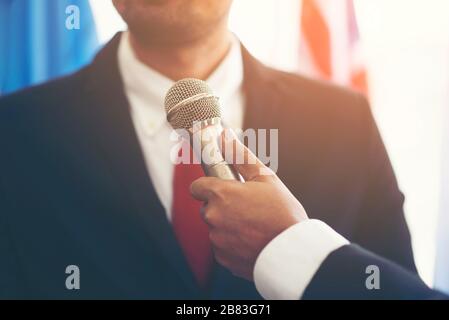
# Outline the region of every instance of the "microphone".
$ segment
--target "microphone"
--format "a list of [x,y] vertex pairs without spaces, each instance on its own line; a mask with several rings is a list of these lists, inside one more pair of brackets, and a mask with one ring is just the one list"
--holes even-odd
[[233,167],[226,162],[222,155],[219,145],[220,136],[223,131],[221,120],[221,111],[219,98],[214,95],[211,89],[206,82],[197,79],[189,78],[178,81],[173,85],[166,95],[165,104],[165,109],[167,113],[167,119],[171,126],[176,130],[183,129],[189,131],[189,139],[191,147],[198,159],[201,159],[201,164],[206,176],[219,178],[225,180],[235,180],[240,181],[240,177]]

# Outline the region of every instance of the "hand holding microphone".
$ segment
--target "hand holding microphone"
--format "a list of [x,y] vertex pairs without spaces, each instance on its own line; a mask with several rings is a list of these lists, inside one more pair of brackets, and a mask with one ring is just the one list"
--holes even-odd
[[[219,100],[205,82],[197,79],[184,79],[176,83],[167,93],[165,104],[168,121],[175,130],[187,130],[190,143],[197,158],[201,159],[201,163],[207,177],[197,180],[191,187],[192,195],[198,200],[205,202],[203,217],[210,228],[210,237],[217,261],[238,276],[251,280],[254,265],[259,254],[270,241],[283,231],[308,218],[302,206],[273,172],[262,164],[244,145],[240,143],[231,130],[224,131],[221,122],[221,110]],[[240,174],[246,183],[240,182]],[[225,159],[233,164],[227,163]]]
[[227,181],[212,177],[201,178],[193,183],[191,187],[191,193],[198,200],[205,202],[204,213],[204,218],[210,227],[210,236],[214,249],[214,253],[217,261],[236,275],[252,281],[254,267],[257,257],[266,245],[278,235],[293,225],[308,219],[307,215],[301,204],[274,173],[268,175],[269,169],[261,163],[259,159],[232,134],[227,130],[226,134],[222,134],[223,151],[233,150],[234,159],[239,158],[244,160],[242,165],[235,162],[234,166],[246,182]]

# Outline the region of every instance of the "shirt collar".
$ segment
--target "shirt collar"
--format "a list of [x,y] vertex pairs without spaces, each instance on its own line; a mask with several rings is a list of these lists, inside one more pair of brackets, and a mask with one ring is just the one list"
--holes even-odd
[[[175,82],[144,64],[137,58],[130,44],[128,32],[124,32],[121,38],[119,47],[118,56],[119,67],[124,84],[125,91],[130,101],[132,111],[137,117],[147,136],[153,136],[160,130],[162,126],[167,125],[166,116],[164,105],[165,95]],[[232,46],[228,54],[222,62],[206,81],[218,97],[219,95],[222,106],[223,120],[226,124],[231,117],[226,109],[227,102],[229,102],[241,91],[243,82],[243,61],[240,43],[234,35]]]

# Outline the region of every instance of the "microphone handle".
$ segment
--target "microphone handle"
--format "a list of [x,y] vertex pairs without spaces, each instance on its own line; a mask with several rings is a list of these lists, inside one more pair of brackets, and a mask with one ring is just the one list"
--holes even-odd
[[[219,118],[214,118],[198,124],[198,129],[195,133],[191,132],[190,141],[192,148],[196,154],[198,159],[201,159],[202,167],[207,177],[216,177],[225,180],[231,180],[242,181],[238,173],[233,166],[227,163],[222,155],[218,142],[218,138],[223,130]],[[203,157],[203,153],[209,156],[206,160]],[[209,152],[204,152],[206,150]]]
[[236,172],[235,168],[230,165],[224,161],[221,162],[213,165],[207,165],[203,163],[202,167],[207,177],[216,177],[225,180],[233,180],[240,181],[240,177],[238,173]]

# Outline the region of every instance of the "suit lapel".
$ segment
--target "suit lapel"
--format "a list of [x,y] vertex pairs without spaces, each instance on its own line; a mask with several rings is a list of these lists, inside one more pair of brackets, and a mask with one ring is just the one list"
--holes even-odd
[[278,108],[281,107],[281,98],[276,91],[276,84],[275,79],[269,71],[270,70],[258,61],[242,46],[242,51],[244,67],[244,84],[243,84],[246,101],[244,124],[244,130],[251,129],[278,129],[280,124]]
[[95,139],[99,150],[107,160],[111,171],[130,203],[130,214],[135,214],[137,221],[141,222],[144,232],[150,237],[149,241],[153,241],[158,244],[162,254],[187,287],[197,295],[199,293],[192,274],[189,269],[182,252],[176,240],[170,224],[166,216],[165,211],[155,191],[145,165],[144,159],[131,117],[129,109],[129,103],[125,94],[124,89],[118,67],[117,56],[120,33],[98,54],[93,64],[88,69],[88,73],[85,92],[89,101],[86,118],[92,139]]

